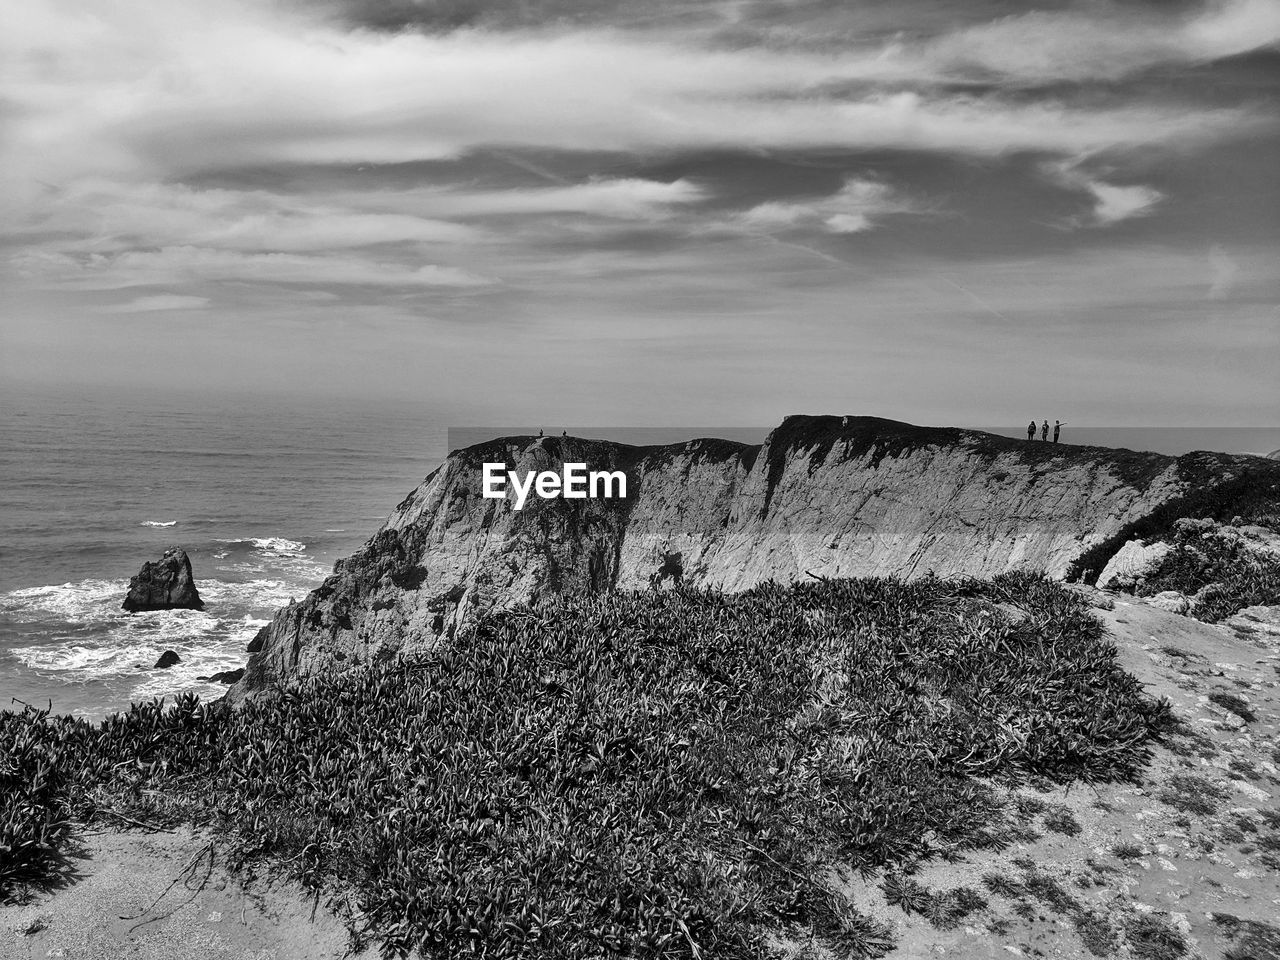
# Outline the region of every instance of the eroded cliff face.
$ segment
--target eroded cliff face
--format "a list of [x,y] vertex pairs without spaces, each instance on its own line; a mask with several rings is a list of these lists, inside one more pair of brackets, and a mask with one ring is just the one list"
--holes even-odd
[[[769,579],[785,581],[814,576],[993,574],[1030,567],[1060,578],[1094,574],[1142,525],[1194,512],[1197,504],[1240,496],[1242,477],[1264,471],[1280,484],[1280,468],[1259,459],[1200,453],[1183,457],[1027,442],[951,428],[924,428],[872,418],[791,417],[760,448],[711,439],[660,447],[636,447],[570,438],[510,438],[456,452],[399,505],[378,533],[308,597],[281,610],[262,634],[235,697],[332,664],[359,662],[431,646],[438,636],[489,610],[528,604],[559,590],[662,587],[677,582],[739,591]],[[482,495],[482,464],[496,460],[517,471],[560,470],[565,462],[585,462],[593,470],[623,470],[629,479],[627,499],[543,500],[532,494],[523,509]]]

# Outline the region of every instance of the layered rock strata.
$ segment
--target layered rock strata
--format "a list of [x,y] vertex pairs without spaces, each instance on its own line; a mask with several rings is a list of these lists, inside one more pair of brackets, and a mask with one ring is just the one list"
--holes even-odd
[[[1268,485],[1280,502],[1280,467],[1259,458],[1198,453],[1176,458],[1150,453],[1021,441],[957,428],[927,428],[875,418],[789,417],[759,447],[711,439],[650,448],[571,438],[510,437],[455,452],[396,508],[380,530],[308,597],[281,610],[259,638],[236,696],[338,663],[355,663],[432,646],[438,636],[491,610],[529,604],[554,591],[692,585],[738,591],[767,580],[791,581],[809,576],[992,575],[1012,569],[1037,569],[1057,578],[1093,580],[1124,543],[1211,505],[1220,510]],[[532,494],[523,508],[481,495],[485,462],[499,462],[516,471],[561,471],[566,462],[584,462],[593,470],[622,470],[629,480],[626,499],[541,499]]]

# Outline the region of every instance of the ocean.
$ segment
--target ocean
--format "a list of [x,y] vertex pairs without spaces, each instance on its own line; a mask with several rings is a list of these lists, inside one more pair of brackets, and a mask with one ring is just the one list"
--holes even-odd
[[[29,704],[96,719],[133,702],[191,691],[205,697],[221,697],[226,688],[198,678],[244,665],[246,644],[275,611],[319,584],[337,561],[367,540],[399,501],[439,464],[449,449],[448,425],[412,404],[297,401],[245,396],[174,396],[135,391],[18,390],[0,389],[0,709]],[[1069,429],[1064,439],[1178,454],[1187,450],[1266,451],[1280,447],[1280,430]],[[181,545],[190,556],[205,610],[128,614],[120,609],[130,577],[170,545]],[[713,435],[758,442],[768,429],[706,428],[569,428],[576,435],[609,437],[631,443],[671,442],[692,436]],[[463,428],[470,441],[506,433],[536,433],[535,427]],[[167,670],[153,669],[159,655],[172,648],[181,661]],[[1018,427],[997,432],[1022,436]]]
[[[354,551],[447,453],[444,425],[408,404],[368,406],[243,397],[160,396],[139,392],[52,393],[4,389],[0,422],[0,708],[20,708],[17,701],[94,719],[138,701],[190,692],[217,698],[227,689],[198,678],[244,665],[246,644],[276,610],[319,584],[338,559]],[[131,576],[171,544],[188,551],[205,610],[129,614],[120,609]],[[162,651],[176,650],[181,662],[166,670],[152,668]]]

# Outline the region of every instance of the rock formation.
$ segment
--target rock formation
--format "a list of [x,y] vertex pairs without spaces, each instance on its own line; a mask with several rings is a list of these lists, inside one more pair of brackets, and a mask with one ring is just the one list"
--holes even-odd
[[164,650],[154,665],[153,669],[167,669],[181,661],[179,656],[176,651],[170,650]]
[[1099,588],[1130,591],[1143,582],[1157,569],[1173,548],[1167,542],[1157,541],[1149,544],[1140,539],[1127,541],[1106,564],[1096,583]]
[[[572,438],[512,437],[455,452],[397,507],[380,530],[308,597],[277,612],[233,697],[321,667],[430,648],[438,635],[492,609],[536,602],[551,591],[668,588],[677,583],[737,591],[766,580],[791,581],[809,576],[989,575],[1029,567],[1063,579],[1092,579],[1132,539],[1157,540],[1177,518],[1231,510],[1238,501],[1256,505],[1258,491],[1280,503],[1280,467],[1259,458],[1197,452],[1176,458],[1151,453],[1025,442],[957,428],[926,428],[874,418],[789,417],[758,447],[712,439],[648,448]],[[541,500],[532,495],[522,510],[482,495],[482,463],[495,461],[517,471],[559,470],[565,462],[584,462],[592,470],[623,470],[628,478],[627,499]]]
[[175,609],[190,609],[201,610],[204,606],[195,584],[189,559],[185,551],[178,547],[169,547],[159,561],[149,561],[144,563],[139,573],[131,579],[128,593],[122,605],[123,609],[130,612]]
[[1280,533],[1261,525],[1250,523],[1235,515],[1228,524],[1206,517],[1184,517],[1173,522],[1156,540],[1133,539],[1124,544],[1108,562],[1098,579],[1097,586],[1131,593],[1164,610],[1216,621],[1235,612],[1244,604],[1252,603],[1253,598],[1269,594],[1264,584],[1273,582],[1280,590]]

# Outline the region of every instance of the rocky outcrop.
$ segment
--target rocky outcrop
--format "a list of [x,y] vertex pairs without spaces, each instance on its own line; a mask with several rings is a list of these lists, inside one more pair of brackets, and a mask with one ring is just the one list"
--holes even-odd
[[[572,438],[511,437],[455,452],[397,507],[380,530],[312,594],[275,615],[233,696],[336,663],[353,663],[431,647],[439,636],[494,609],[530,604],[554,591],[668,587],[676,583],[738,591],[766,580],[791,581],[809,576],[989,575],[1029,567],[1062,579],[1093,578],[1129,539],[1156,540],[1160,531],[1210,502],[1222,510],[1267,484],[1280,500],[1280,468],[1258,458],[1198,453],[1179,458],[1121,450],[1032,443],[954,428],[925,428],[874,418],[790,417],[758,447],[708,439],[661,447],[638,447]],[[532,495],[522,510],[482,495],[482,464],[497,461],[518,472],[561,469],[565,462],[584,462],[593,470],[622,470],[629,480],[626,499],[542,500]]]
[[206,677],[199,677],[198,679],[213,683],[233,684],[239,681],[243,676],[245,672],[245,668],[237,668],[232,670],[221,671]]
[[181,662],[180,656],[174,650],[164,650],[154,665],[153,669],[167,669]]
[[[1097,582],[1100,587],[1128,592],[1161,609],[1212,621],[1222,620],[1245,606],[1280,600],[1280,535],[1268,527],[1252,523],[1237,515],[1226,524],[1209,517],[1185,517],[1172,522],[1158,539],[1129,541],[1109,560]],[[1261,511],[1274,524],[1275,509]]]
[[1108,562],[1097,580],[1098,588],[1131,591],[1157,569],[1173,547],[1161,540],[1149,544],[1140,539],[1127,541]]
[[204,606],[195,584],[190,561],[185,551],[178,547],[168,548],[159,560],[144,563],[139,573],[131,579],[128,593],[122,604],[123,609],[130,612],[177,609],[202,610]]

